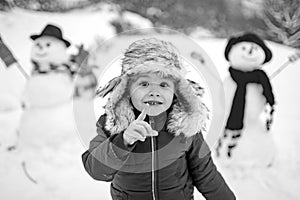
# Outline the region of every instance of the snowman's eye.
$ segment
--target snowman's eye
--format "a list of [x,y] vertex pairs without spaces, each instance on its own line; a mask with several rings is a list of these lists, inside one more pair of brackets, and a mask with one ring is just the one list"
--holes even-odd
[[51,43],[47,43],[46,46],[49,47],[51,46]]
[[242,50],[246,50],[246,47],[244,46],[242,46]]

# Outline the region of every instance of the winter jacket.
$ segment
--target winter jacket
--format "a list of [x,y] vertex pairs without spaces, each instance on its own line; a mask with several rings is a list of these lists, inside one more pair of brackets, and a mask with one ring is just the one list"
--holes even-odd
[[150,119],[146,117],[145,122],[151,120],[151,124],[152,128],[158,131],[159,135],[155,137],[147,137],[144,143],[139,141],[130,146],[124,146],[123,133],[115,134],[111,135],[108,131],[104,129],[106,119],[106,115],[102,115],[97,122],[97,131],[98,135],[90,142],[90,147],[82,156],[83,163],[86,170],[90,176],[97,180],[111,182],[111,195],[113,200],[193,200],[194,185],[207,200],[235,200],[234,195],[216,168],[211,157],[210,151],[200,132],[192,137],[175,136],[167,131],[164,119]]

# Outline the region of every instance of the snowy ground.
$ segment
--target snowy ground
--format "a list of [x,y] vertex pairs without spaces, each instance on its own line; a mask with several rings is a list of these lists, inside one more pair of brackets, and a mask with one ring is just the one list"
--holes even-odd
[[[55,107],[50,107],[33,110],[32,109],[24,111],[20,126],[19,149],[8,152],[0,150],[0,199],[9,200],[22,199],[26,200],[45,199],[53,200],[72,199],[110,199],[109,190],[109,183],[98,182],[89,177],[82,167],[81,155],[87,147],[77,131],[86,131],[87,137],[91,137],[95,134],[94,121],[94,116],[84,115],[75,115],[83,119],[75,126],[73,118],[72,102]],[[272,81],[277,102],[274,125],[271,129],[278,147],[278,153],[276,165],[272,169],[262,170],[246,170],[242,177],[236,178],[230,169],[220,169],[239,199],[245,200],[250,199],[269,200],[267,199],[295,200],[299,198],[300,171],[300,158],[298,154],[300,147],[300,138],[299,133],[300,123],[299,104],[300,92],[299,88],[300,61],[290,65]],[[47,23],[55,23],[63,27],[64,35],[74,44],[83,43],[88,46],[92,45],[95,37],[110,38],[115,34],[108,21],[118,16],[115,12],[106,8],[96,12],[92,10],[76,11],[66,14],[50,14],[30,12],[21,10],[15,10],[9,13],[0,13],[0,33],[3,40],[10,48],[26,70],[30,70],[30,56],[31,41],[28,37],[32,34],[39,33]],[[227,76],[227,69],[228,65],[224,57],[225,39],[212,39],[194,38],[211,58],[218,70],[222,79]],[[271,75],[295,50],[272,42],[268,42],[273,52],[273,60],[263,68]],[[73,102],[82,113],[86,107],[90,108],[93,103],[91,99],[78,99]],[[1,88],[16,87],[8,83],[2,76],[0,80]],[[20,84],[24,82],[16,70],[9,75],[15,75],[16,81]],[[6,73],[1,63],[0,73]],[[200,195],[196,193],[197,199],[201,199]],[[143,21],[142,19],[132,17],[136,20]],[[141,22],[147,26],[148,22]],[[5,89],[1,89],[1,95]]]

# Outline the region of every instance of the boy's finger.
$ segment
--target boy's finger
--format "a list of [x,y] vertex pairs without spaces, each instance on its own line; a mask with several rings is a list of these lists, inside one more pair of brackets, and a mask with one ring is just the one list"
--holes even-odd
[[137,124],[144,127],[146,131],[146,136],[151,136],[153,130],[151,126],[149,126],[151,125],[144,121],[138,121]]
[[146,135],[145,135],[146,137],[153,136],[158,136],[158,132],[156,130],[152,129],[152,127],[146,122],[142,121],[138,121],[137,124],[138,125],[143,126],[145,128],[146,132],[145,131]]
[[147,131],[148,131],[143,125],[136,123],[135,127],[132,129],[137,132],[142,136],[145,137],[147,136]]
[[158,131],[154,130],[152,130],[152,136],[158,136]]
[[141,113],[138,117],[137,120],[139,121],[143,121],[145,118],[149,110],[149,106],[150,105],[146,104]]
[[142,132],[143,131],[137,130],[139,129],[134,129],[134,131],[131,135],[131,138],[132,136],[135,140],[139,140],[144,141],[146,137]]

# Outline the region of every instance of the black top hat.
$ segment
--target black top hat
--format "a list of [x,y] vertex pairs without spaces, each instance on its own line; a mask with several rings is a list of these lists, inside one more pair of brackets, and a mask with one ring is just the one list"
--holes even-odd
[[63,38],[61,29],[54,25],[48,24],[39,35],[32,35],[29,37],[33,40],[34,40],[40,37],[45,36],[49,36],[54,37],[64,42],[67,47],[71,46],[70,45],[70,42],[66,40]]
[[265,59],[264,63],[266,63],[270,61],[272,57],[272,53],[270,49],[266,46],[262,39],[259,38],[256,34],[252,33],[246,33],[242,35],[237,37],[231,37],[229,40],[225,49],[225,57],[227,61],[229,61],[228,56],[229,53],[233,45],[234,45],[240,42],[252,42],[258,44],[264,51],[266,56]]

